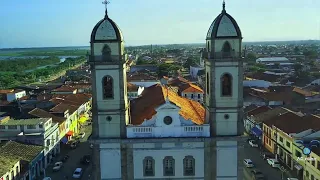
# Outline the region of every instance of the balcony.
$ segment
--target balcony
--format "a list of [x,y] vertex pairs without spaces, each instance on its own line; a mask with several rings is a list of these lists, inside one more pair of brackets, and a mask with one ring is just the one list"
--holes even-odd
[[128,126],[127,129],[127,137],[130,138],[148,138],[169,137],[209,137],[210,135],[210,126],[208,125],[203,125],[199,126],[195,125],[196,126],[188,126],[158,127],[150,127],[132,126]]

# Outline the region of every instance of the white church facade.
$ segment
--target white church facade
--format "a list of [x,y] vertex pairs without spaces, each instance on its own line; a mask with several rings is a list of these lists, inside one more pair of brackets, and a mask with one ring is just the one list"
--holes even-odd
[[242,136],[242,83],[241,79],[243,75],[241,56],[241,48],[242,38],[240,30],[234,19],[227,13],[223,3],[223,10],[213,22],[208,32],[206,52],[207,56],[203,59],[206,75],[205,107],[196,101],[181,97],[170,89],[165,86],[158,84],[145,88],[140,97],[129,101],[127,95],[126,61],[127,57],[124,52],[123,36],[118,26],[110,19],[106,10],[105,16],[94,28],[91,35],[91,54],[89,60],[92,72],[93,106],[92,110],[93,122],[93,133],[91,141],[94,145],[93,168],[93,180],[100,180],[178,179],[221,180],[242,180],[242,145],[243,141]]

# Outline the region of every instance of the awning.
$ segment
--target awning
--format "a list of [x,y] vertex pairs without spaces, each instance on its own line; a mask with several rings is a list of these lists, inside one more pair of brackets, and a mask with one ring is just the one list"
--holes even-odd
[[68,131],[66,134],[66,136],[72,136],[73,135],[73,131]]
[[257,127],[253,127],[251,130],[253,134],[257,136],[261,136],[262,135],[262,131],[258,128]]
[[81,123],[85,123],[88,119],[87,117],[83,116],[79,119],[80,124]]
[[300,165],[297,164],[294,166],[297,170],[301,170],[303,167]]
[[67,137],[63,137],[61,140],[62,143],[66,144],[68,142],[68,138]]

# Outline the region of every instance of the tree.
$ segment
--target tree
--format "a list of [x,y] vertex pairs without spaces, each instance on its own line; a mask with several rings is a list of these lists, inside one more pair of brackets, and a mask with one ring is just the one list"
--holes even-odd
[[317,51],[313,50],[307,50],[302,53],[309,59],[315,59],[319,56],[318,55]]
[[299,47],[297,46],[295,46],[294,50],[295,54],[298,54],[300,51]]
[[248,53],[246,59],[248,60],[246,61],[252,62],[256,62],[257,57],[256,56],[254,53]]
[[293,67],[294,67],[295,73],[295,75],[299,78],[303,78],[308,76],[309,74],[309,72],[308,71],[304,71],[303,66],[303,65],[299,63],[295,63]]
[[184,67],[189,69],[191,65],[192,66],[195,66],[197,64],[197,60],[194,58],[189,57],[186,61],[183,66],[184,66]]
[[168,76],[175,74],[177,71],[181,69],[181,67],[176,65],[170,64],[163,63],[165,64],[160,64],[158,70],[158,75],[159,77]]

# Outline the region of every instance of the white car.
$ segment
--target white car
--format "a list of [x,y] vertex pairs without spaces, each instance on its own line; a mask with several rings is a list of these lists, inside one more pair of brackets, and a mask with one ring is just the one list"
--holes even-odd
[[42,179],[44,180],[53,180],[49,177],[45,177],[45,178]]
[[287,180],[300,180],[297,178],[287,178]]
[[258,144],[253,140],[249,140],[249,145],[252,147],[258,147]]
[[57,162],[54,164],[53,171],[58,171],[62,168],[63,164],[62,162]]
[[83,171],[82,172],[82,168],[76,168],[76,170],[74,172],[72,177],[76,179],[80,179],[82,175]]
[[268,164],[273,167],[276,168],[280,168],[280,162],[279,164],[278,160],[274,159],[267,159]]
[[86,137],[85,136],[85,133],[83,132],[78,135],[82,138]]
[[245,166],[249,168],[254,167],[253,162],[252,163],[251,159],[244,159],[243,161]]

